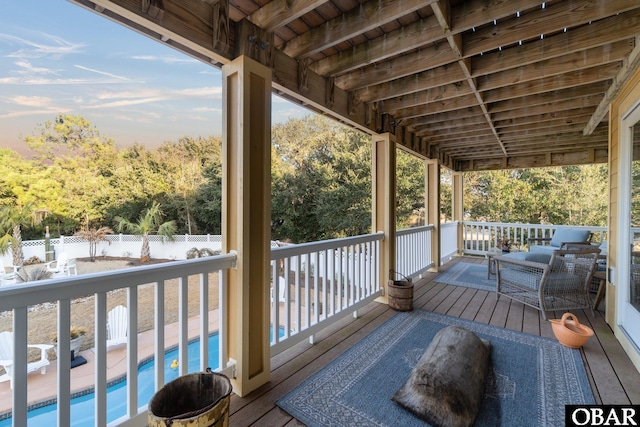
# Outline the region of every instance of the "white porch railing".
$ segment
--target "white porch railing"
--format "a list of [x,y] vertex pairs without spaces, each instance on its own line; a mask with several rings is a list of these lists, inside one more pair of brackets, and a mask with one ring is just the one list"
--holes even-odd
[[[218,309],[219,350],[219,370],[229,374],[225,334],[226,302],[227,270],[235,266],[235,253],[220,256],[146,266],[136,268],[57,279],[3,287],[1,291],[0,311],[12,311],[15,355],[14,359],[13,418],[14,426],[26,425],[27,415],[27,371],[28,307],[49,302],[57,305],[58,321],[57,329],[58,343],[57,419],[60,426],[70,425],[70,335],[72,300],[87,296],[89,289],[95,301],[95,417],[95,426],[107,426],[107,352],[106,347],[107,293],[126,288],[129,331],[138,331],[138,289],[151,283],[154,287],[154,367],[155,391],[164,385],[165,323],[164,298],[167,281],[178,278],[178,335],[179,375],[188,374],[188,281],[190,277],[199,280],[200,370],[206,369],[208,363],[209,315],[211,310]],[[138,402],[138,333],[127,333],[126,385],[127,389],[126,415],[111,424],[139,426],[147,424],[146,403]],[[219,306],[209,307],[209,289],[217,288]],[[218,273],[219,285],[209,283],[209,273]]]
[[[463,250],[465,254],[484,254],[489,250],[496,247],[497,240],[501,235],[503,239],[509,239],[513,244],[522,249],[525,249],[528,238],[550,238],[558,225],[534,224],[497,223],[481,222],[468,222],[466,220],[463,224],[464,240],[464,246]],[[584,226],[570,226],[574,228],[586,229],[594,233],[592,242],[601,242],[607,239],[608,227]]]
[[435,264],[431,250],[431,245],[433,226],[422,226],[396,231],[396,268],[397,272],[407,277],[415,277],[433,267]]
[[383,233],[272,248],[271,253],[271,325],[278,325],[279,333],[272,333],[271,342],[271,355],[277,354],[307,338],[312,342],[315,333],[349,314],[356,314],[358,309],[372,301],[380,295],[379,262],[379,243],[383,238]]
[[460,253],[458,246],[458,222],[450,222],[441,224],[441,239],[440,243],[441,253],[441,258],[440,263],[443,264],[448,260],[459,253]]

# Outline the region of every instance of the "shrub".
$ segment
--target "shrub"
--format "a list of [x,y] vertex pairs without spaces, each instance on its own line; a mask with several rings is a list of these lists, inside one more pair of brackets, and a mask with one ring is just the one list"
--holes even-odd
[[195,247],[187,251],[186,255],[187,259],[201,258],[202,257],[219,255],[220,251],[209,249],[211,248],[205,248],[199,249]]

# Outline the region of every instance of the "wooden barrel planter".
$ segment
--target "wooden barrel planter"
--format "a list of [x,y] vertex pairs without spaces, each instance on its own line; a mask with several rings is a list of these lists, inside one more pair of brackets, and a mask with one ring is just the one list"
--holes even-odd
[[183,375],[168,383],[155,394],[150,401],[148,408],[148,425],[152,427],[166,427],[170,426],[191,427],[197,426],[208,427],[229,427],[229,406],[232,387],[229,379],[225,375],[213,372],[208,368],[206,372]]
[[[389,280],[387,292],[388,292],[388,303],[391,308],[397,311],[411,311],[413,308],[413,286],[411,279],[403,276],[404,280],[394,280],[393,277]],[[396,272],[391,272],[391,276],[398,273]]]

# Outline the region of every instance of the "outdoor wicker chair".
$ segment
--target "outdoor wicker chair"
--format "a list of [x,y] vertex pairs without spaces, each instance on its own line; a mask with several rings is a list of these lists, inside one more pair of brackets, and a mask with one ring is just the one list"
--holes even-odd
[[596,247],[582,249],[566,250],[555,250],[548,264],[516,259],[505,256],[495,256],[497,284],[496,292],[498,296],[503,295],[518,301],[542,311],[543,317],[546,321],[548,311],[562,311],[589,308],[594,315],[589,291],[589,287],[597,262],[600,250]]

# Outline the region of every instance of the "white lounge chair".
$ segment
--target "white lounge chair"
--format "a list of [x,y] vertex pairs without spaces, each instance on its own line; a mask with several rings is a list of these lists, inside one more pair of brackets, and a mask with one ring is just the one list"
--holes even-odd
[[[286,282],[284,277],[280,276],[279,275],[278,290],[278,301],[281,302],[286,302],[285,294]],[[271,287],[270,292],[270,296],[272,304],[273,302],[273,287]]]
[[[10,387],[13,388],[14,360],[13,361],[14,345],[14,341],[13,332],[7,331],[0,332],[0,364],[4,369],[6,373],[0,377],[0,382],[10,380]],[[47,351],[53,347],[53,345],[47,344],[34,344],[27,347],[40,349],[41,353],[39,360],[27,364],[27,373],[33,372],[40,369],[43,376],[46,372],[46,368],[50,363],[48,359]]]
[[108,337],[106,345],[108,349],[123,344],[127,344],[128,319],[127,308],[121,305],[118,305],[108,312],[107,321]]
[[7,272],[7,267],[4,263],[0,258],[0,286],[7,284],[12,284],[16,282],[17,274],[19,267],[15,266],[8,266],[12,271]]
[[45,263],[45,266],[48,272],[49,271],[54,275],[61,274],[64,276],[70,276],[70,270],[73,269],[75,275],[77,273],[75,263],[75,259],[69,259],[67,252],[61,252],[56,260]]

